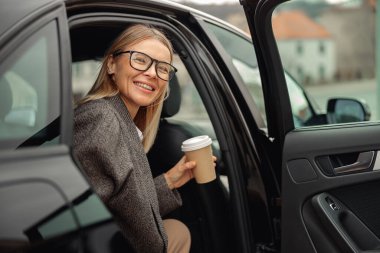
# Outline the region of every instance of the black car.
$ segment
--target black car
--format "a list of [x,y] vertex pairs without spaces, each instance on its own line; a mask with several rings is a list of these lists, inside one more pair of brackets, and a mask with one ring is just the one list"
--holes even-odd
[[[315,104],[302,88],[283,68],[270,22],[273,10],[280,2],[275,0],[255,1],[240,1],[247,17],[253,41],[243,32],[216,18],[201,12],[172,2],[136,0],[115,1],[107,0],[36,0],[32,1],[0,0],[0,213],[0,252],[129,252],[128,244],[123,238],[109,211],[93,192],[71,150],[73,103],[87,92],[97,74],[99,63],[111,41],[130,24],[142,22],[158,26],[171,38],[175,51],[174,65],[180,70],[170,84],[171,95],[165,102],[156,143],[148,154],[153,176],[174,165],[182,155],[180,145],[185,139],[205,133],[212,137],[214,154],[218,157],[217,167],[218,179],[206,185],[197,185],[193,180],[180,189],[184,205],[169,215],[182,221],[189,227],[192,237],[191,252],[362,252],[380,249],[380,224],[377,215],[380,210],[377,152],[380,129],[377,122],[364,122],[370,117],[364,104],[354,99],[336,98],[330,100],[326,112],[320,113]],[[292,102],[300,99],[304,101],[302,108]],[[339,105],[349,103],[350,110]]]

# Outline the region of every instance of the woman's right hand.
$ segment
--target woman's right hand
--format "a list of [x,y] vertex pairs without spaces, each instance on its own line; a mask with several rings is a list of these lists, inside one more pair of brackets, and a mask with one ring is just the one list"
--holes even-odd
[[164,172],[164,176],[169,187],[171,189],[179,188],[193,178],[192,168],[193,169],[194,169],[196,165],[196,161],[187,161],[186,163],[186,158],[184,155],[175,166],[165,173]]
[[[170,189],[173,189],[178,188],[185,184],[194,177],[192,171],[196,166],[196,162],[194,161],[187,161],[186,163],[186,158],[184,155],[180,160],[175,166],[165,173],[164,172],[164,176],[168,185]],[[214,168],[216,165],[216,161],[217,159],[214,155],[213,158]]]

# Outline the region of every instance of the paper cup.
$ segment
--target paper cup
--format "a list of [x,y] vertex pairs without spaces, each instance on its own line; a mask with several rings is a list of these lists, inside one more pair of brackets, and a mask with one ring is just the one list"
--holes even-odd
[[215,179],[216,179],[216,174],[215,169],[213,164],[211,142],[212,144],[212,140],[206,135],[202,135],[186,140],[182,143],[181,150],[185,153],[187,161],[196,161],[196,166],[193,170],[193,174],[195,179],[198,184],[202,184],[207,183]]

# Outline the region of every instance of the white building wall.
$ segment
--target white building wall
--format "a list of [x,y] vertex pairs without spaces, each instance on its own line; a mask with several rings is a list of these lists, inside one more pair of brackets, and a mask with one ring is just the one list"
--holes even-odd
[[[278,46],[284,68],[295,78],[301,83],[309,82],[310,83],[319,83],[333,80],[336,70],[336,56],[334,44],[331,40],[312,40],[278,40]],[[324,48],[322,52],[320,48],[322,44]]]

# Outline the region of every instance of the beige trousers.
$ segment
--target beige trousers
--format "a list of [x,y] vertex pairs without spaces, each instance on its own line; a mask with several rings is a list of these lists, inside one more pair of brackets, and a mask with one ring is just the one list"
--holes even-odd
[[185,224],[175,219],[167,219],[163,220],[164,227],[168,237],[168,253],[188,253],[190,250],[191,240],[191,236],[189,231]]

